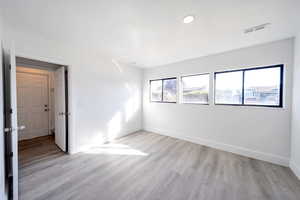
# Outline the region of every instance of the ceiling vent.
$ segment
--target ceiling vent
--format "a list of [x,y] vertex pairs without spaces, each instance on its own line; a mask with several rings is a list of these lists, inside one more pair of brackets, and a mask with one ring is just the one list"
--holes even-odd
[[266,23],[264,24],[263,24],[249,28],[245,29],[244,32],[246,34],[262,30],[266,28],[268,26],[272,24],[270,23]]

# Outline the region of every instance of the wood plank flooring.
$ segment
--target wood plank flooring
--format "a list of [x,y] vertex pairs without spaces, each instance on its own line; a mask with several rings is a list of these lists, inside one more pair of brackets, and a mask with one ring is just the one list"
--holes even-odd
[[64,155],[51,141],[42,143],[40,147],[24,148],[20,150],[20,174],[19,183],[21,200],[271,200],[300,200],[300,182],[294,175],[289,168],[279,166],[221,151],[180,140],[147,132],[140,132],[123,138],[111,144],[106,144],[83,153],[72,155]]
[[59,156],[64,155],[62,151],[55,145],[53,136],[41,136],[43,137],[33,138],[35,139],[24,140],[19,142],[19,168],[21,169],[27,166],[27,163],[32,164],[32,162],[38,162],[41,160],[46,159],[52,155],[57,155],[55,154],[61,155]]

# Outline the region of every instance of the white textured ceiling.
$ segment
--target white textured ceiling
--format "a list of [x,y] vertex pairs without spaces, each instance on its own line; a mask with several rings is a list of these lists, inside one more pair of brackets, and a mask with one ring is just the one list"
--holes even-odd
[[[17,29],[25,29],[36,32],[50,39],[71,44],[78,47],[110,56],[114,59],[130,63],[136,62],[139,67],[151,67],[235,49],[290,37],[294,35],[297,27],[299,27],[300,13],[299,0],[46,0],[3,0],[2,7],[4,11],[5,22]],[[243,29],[268,22],[273,23],[268,29],[245,35]],[[182,18],[190,13],[197,18],[192,24],[182,24]]]

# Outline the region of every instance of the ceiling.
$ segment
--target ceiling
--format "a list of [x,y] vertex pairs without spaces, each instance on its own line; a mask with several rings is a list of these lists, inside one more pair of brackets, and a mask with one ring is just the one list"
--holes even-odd
[[[294,36],[297,26],[299,27],[299,15],[300,5],[300,0],[190,0],[59,0],[43,1],[39,0],[3,0],[4,17],[6,22],[17,29],[28,29],[56,41],[70,44],[88,50],[107,55],[122,62],[133,63],[141,67],[152,67],[222,52],[286,38]],[[264,23],[272,23],[268,28],[249,34],[244,34],[244,29]],[[183,17],[190,14],[195,16],[195,21],[190,24],[182,23]]]

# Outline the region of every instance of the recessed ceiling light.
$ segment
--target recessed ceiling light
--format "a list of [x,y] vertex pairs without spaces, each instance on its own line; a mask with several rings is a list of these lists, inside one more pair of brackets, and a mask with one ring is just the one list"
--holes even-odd
[[183,23],[188,24],[194,21],[195,17],[191,15],[184,17],[183,22]]

